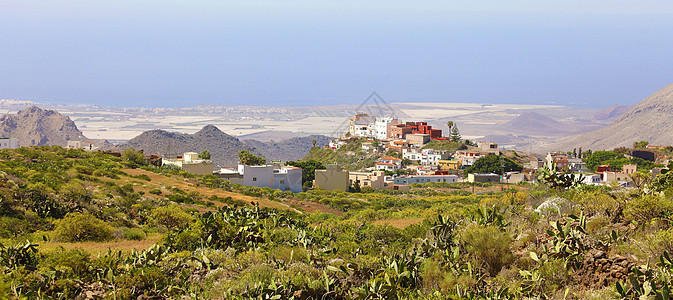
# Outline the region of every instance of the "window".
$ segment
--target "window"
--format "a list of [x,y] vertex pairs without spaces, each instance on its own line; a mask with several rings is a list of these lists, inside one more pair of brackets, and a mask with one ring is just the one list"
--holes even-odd
[[253,177],[253,182],[258,180],[257,179],[256,177]]
[[280,180],[280,184],[284,184],[286,182],[284,180]]

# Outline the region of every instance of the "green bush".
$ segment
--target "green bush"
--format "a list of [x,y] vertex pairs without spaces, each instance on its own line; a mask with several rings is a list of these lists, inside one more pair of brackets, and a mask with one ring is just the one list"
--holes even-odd
[[165,226],[170,229],[183,229],[187,227],[190,222],[194,219],[194,217],[180,208],[179,206],[175,205],[166,206],[157,208],[152,212],[152,217],[155,223],[161,225]]
[[624,215],[628,220],[635,221],[641,224],[648,222],[656,218],[663,218],[671,215],[673,211],[673,201],[666,198],[653,195],[645,195],[641,197],[632,199],[626,203],[624,210]]
[[55,223],[55,234],[57,239],[61,241],[68,242],[95,241],[107,241],[112,239],[113,228],[103,221],[89,214],[75,213],[68,213],[63,219],[54,221]]
[[132,229],[127,230],[125,234],[126,239],[131,240],[143,240],[146,238],[146,234],[145,233],[142,229],[136,228],[130,228]]
[[473,265],[479,267],[491,276],[496,275],[504,267],[510,264],[514,258],[510,247],[512,240],[510,236],[506,233],[501,231],[496,227],[490,226],[483,227],[476,224],[471,224],[460,236],[461,242],[471,260]]

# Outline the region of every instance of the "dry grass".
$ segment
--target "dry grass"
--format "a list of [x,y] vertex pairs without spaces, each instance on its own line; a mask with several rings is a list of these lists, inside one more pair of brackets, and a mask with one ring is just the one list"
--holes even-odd
[[130,252],[134,249],[140,251],[148,248],[160,240],[163,234],[154,233],[149,235],[146,239],[138,241],[130,240],[118,240],[107,242],[78,242],[74,243],[56,242],[49,241],[40,243],[40,249],[43,251],[55,250],[61,247],[67,250],[81,249],[86,251],[93,255],[108,253],[108,249],[114,251]]
[[395,227],[399,229],[403,229],[409,226],[409,225],[416,224],[423,222],[424,218],[409,218],[405,219],[392,219],[378,220],[374,222],[377,225],[389,225]]

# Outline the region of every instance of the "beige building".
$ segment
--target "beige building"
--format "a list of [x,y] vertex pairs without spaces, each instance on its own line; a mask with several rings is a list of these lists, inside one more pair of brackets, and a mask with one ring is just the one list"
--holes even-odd
[[492,153],[496,155],[500,155],[500,152],[497,144],[492,142],[478,142],[478,149],[482,152]]
[[603,174],[603,181],[608,182],[631,182],[632,180],[629,174],[617,171],[604,171]]
[[467,178],[470,183],[474,182],[487,183],[499,183],[500,181],[500,175],[491,173],[476,173],[472,174],[473,173],[469,174]]
[[314,185],[316,188],[320,188],[324,190],[333,191],[338,190],[345,191],[349,191],[349,172],[342,170],[336,165],[327,165],[325,170],[315,170],[315,176]]
[[426,134],[406,134],[406,139],[408,143],[419,147],[429,142],[431,139],[430,135]]
[[203,160],[198,158],[198,153],[194,152],[188,152],[184,153],[182,157],[178,157],[174,159],[170,159],[162,158],[162,164],[167,166],[170,165],[175,166],[184,170],[190,173],[198,175],[205,175],[213,173],[213,165],[212,161],[208,160]]
[[385,186],[385,182],[384,178],[386,173],[382,171],[375,171],[373,172],[350,172],[348,178],[349,176],[349,182],[351,186],[357,182],[361,188],[364,187],[371,187],[377,189],[383,189]]
[[628,165],[623,165],[622,172],[626,174],[632,174],[637,172],[637,165],[633,164],[626,164]]

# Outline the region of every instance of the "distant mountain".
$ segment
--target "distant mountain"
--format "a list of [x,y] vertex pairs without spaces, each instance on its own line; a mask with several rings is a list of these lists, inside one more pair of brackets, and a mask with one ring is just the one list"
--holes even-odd
[[627,112],[631,109],[632,106],[616,105],[614,105],[600,110],[594,114],[594,119],[599,121],[615,119]]
[[277,142],[273,141],[266,142],[262,142],[255,140],[243,140],[244,143],[254,148],[266,158],[272,160],[291,161],[300,160],[310,151],[313,146],[313,141],[316,140],[316,146],[319,147],[329,144],[330,138],[323,135],[311,135],[311,136],[291,138]]
[[673,144],[673,83],[661,89],[635,105],[627,112],[622,115],[610,125],[604,128],[564,139],[556,143],[546,146],[545,149],[554,150],[568,150],[573,148],[594,149],[592,150],[609,149],[625,146],[632,146],[635,141],[646,141],[654,145],[668,145]]
[[85,143],[91,142],[91,140],[85,137],[70,118],[59,113],[53,110],[44,110],[34,105],[20,111],[16,115],[10,114],[3,115],[0,119],[0,136],[7,137],[17,138],[19,142],[19,146],[40,146],[51,145],[66,146],[68,140],[76,140]]
[[512,132],[535,135],[540,135],[561,134],[574,131],[572,128],[549,117],[535,112],[526,112],[520,114],[513,119],[501,125],[500,128],[508,130]]
[[307,154],[312,146],[312,139],[318,141],[317,146],[330,142],[328,138],[323,136],[313,136],[298,138],[294,138],[277,142],[261,142],[254,140],[246,140],[242,141],[235,137],[223,132],[213,125],[207,125],[194,134],[189,134],[156,130],[147,131],[123,144],[116,146],[117,150],[130,148],[141,149],[147,154],[170,155],[179,155],[191,151],[199,153],[207,149],[211,154],[211,158],[216,166],[235,166],[238,162],[238,153],[242,150],[246,150],[256,154],[264,156],[267,160],[280,160],[284,161],[300,159]]
[[227,166],[237,165],[238,159],[238,153],[242,150],[247,150],[259,154],[255,149],[242,142],[235,137],[227,134],[223,132],[213,125],[207,125],[197,132],[193,134],[170,132],[163,130],[151,130],[145,132],[123,144],[116,146],[118,150],[133,148],[138,150],[142,149],[147,154],[157,154],[161,156],[172,155],[181,155],[186,152],[195,152],[200,153],[205,150],[211,152],[211,158],[216,165]]

